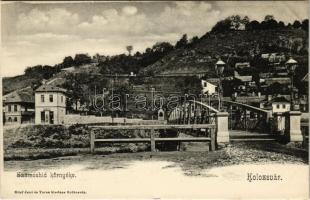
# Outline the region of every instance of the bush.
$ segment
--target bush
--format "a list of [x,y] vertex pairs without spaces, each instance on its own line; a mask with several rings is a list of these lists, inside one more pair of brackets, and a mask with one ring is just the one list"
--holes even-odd
[[[42,148],[46,149],[57,148],[88,148],[90,145],[90,140],[89,136],[90,130],[87,125],[73,125],[68,127],[61,125],[36,125],[34,126],[29,126],[20,128],[15,131],[15,135],[11,134],[10,139],[5,143],[9,142],[8,147],[11,148]],[[149,133],[150,132],[146,131],[142,133],[138,130],[121,130],[117,131],[113,130],[106,131],[102,130],[96,130],[96,138],[134,138],[149,137]],[[128,144],[117,143],[113,144],[109,143],[99,143],[95,146],[100,147],[106,147],[116,149],[115,152],[134,152],[143,151],[149,148],[149,144],[136,144],[132,143]]]

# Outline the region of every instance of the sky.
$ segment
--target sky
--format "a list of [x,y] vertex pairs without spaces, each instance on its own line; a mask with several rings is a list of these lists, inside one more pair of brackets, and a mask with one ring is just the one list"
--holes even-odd
[[137,51],[143,52],[145,48],[150,47],[156,43],[166,41],[174,44],[185,32],[189,38],[195,36],[199,37],[212,29],[216,22],[232,15],[248,16],[252,20],[262,21],[267,14],[273,15],[277,21],[291,22],[308,18],[308,1],[256,1],[252,2],[244,1],[235,2],[231,1],[162,2],[43,2],[1,2],[1,77],[13,76],[22,74],[27,66],[42,65],[53,65],[61,62],[65,56],[73,56],[78,53],[87,53],[92,56],[97,53],[107,55],[126,53],[126,46],[133,45],[133,53]]

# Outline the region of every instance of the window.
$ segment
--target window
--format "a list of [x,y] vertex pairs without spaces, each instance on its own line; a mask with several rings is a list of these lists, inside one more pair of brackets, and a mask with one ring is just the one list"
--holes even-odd
[[12,108],[11,110],[11,105],[8,105],[8,112],[11,112]]
[[61,96],[61,103],[63,103],[63,96]]
[[278,103],[276,106],[277,109],[280,109],[280,105]]
[[44,102],[44,95],[41,95],[41,102]]
[[49,95],[49,101],[52,102],[53,102],[53,95]]
[[207,87],[207,83],[205,81],[204,83],[204,87]]
[[44,123],[45,121],[45,112],[43,110],[41,113],[41,122]]
[[286,107],[286,105],[284,104],[282,104],[282,108],[285,109]]
[[51,111],[49,113],[50,117],[49,115],[50,120],[50,124],[54,124],[54,113],[55,112]]
[[14,117],[14,122],[17,122],[17,117]]
[[14,112],[17,112],[17,105],[14,105]]

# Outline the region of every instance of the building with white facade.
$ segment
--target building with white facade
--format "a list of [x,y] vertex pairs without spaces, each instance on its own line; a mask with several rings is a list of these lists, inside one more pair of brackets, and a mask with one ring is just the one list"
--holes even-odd
[[65,89],[49,85],[41,85],[35,92],[35,124],[63,124],[66,112],[66,91]]
[[201,80],[201,84],[203,89],[202,88],[202,92],[203,94],[207,94],[211,95],[217,92],[216,90],[217,86],[213,84],[210,84],[212,83],[205,81],[207,80]]
[[290,111],[290,106],[291,108],[290,102],[284,97],[276,97],[272,99],[268,98],[266,102],[266,100],[262,102],[260,107],[264,109],[271,110],[272,110],[272,113],[281,113]]
[[3,114],[4,124],[16,124],[29,123],[33,123],[34,121],[34,109],[35,105],[34,98],[34,91],[29,87],[20,90],[14,91],[8,94],[3,97]]

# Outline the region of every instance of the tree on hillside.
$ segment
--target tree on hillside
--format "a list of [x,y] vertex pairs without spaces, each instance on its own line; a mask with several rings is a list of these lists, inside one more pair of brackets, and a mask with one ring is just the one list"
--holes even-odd
[[74,60],[75,65],[78,66],[85,64],[87,64],[91,63],[91,57],[87,54],[76,54]]
[[194,76],[188,76],[183,78],[177,79],[175,84],[176,86],[182,93],[187,94],[193,94],[197,96],[200,94],[201,94],[202,88],[201,81],[198,77]]
[[64,58],[62,64],[62,65],[64,68],[73,66],[74,65],[74,61],[72,57],[70,56],[68,56]]
[[153,45],[152,50],[154,52],[161,53],[168,52],[172,50],[173,50],[173,45],[172,45],[168,42],[161,42],[159,43],[155,43],[157,44]]
[[188,46],[192,47],[193,46],[199,42],[199,38],[197,36],[193,36],[195,37],[191,38],[189,43]]
[[308,32],[309,30],[309,21],[310,20],[306,19],[302,21],[301,28],[306,31]]
[[301,27],[301,23],[297,20],[295,20],[293,24],[293,28],[296,29],[300,28]]
[[217,32],[221,33],[227,31],[229,31],[231,26],[231,20],[230,18],[226,18],[226,19],[220,21],[216,23],[216,24],[212,29],[211,31],[212,33]]
[[65,83],[61,86],[67,90],[68,97],[68,105],[70,109],[72,105],[75,104],[75,110],[77,111],[78,108],[77,107],[79,101],[82,105],[86,100],[86,98],[84,95],[83,86],[82,84],[86,75],[82,74],[70,74],[65,77],[66,80]]
[[254,20],[250,22],[246,25],[246,30],[259,30],[260,28],[260,23],[258,21]]
[[278,24],[278,28],[282,29],[285,28],[285,25],[283,21],[279,21]]
[[249,22],[249,18],[250,17],[246,16],[243,18],[242,18],[238,15],[234,15],[230,17],[231,24],[230,25],[230,29],[236,30],[240,30],[239,29],[246,26]]
[[275,19],[274,16],[270,15],[266,15],[264,21],[261,22],[261,27],[259,27],[263,30],[267,30],[276,29],[278,28],[278,23]]
[[43,65],[38,65],[31,67],[27,67],[24,72],[26,76],[33,76],[40,77],[46,79],[47,79],[51,78],[54,74],[58,72],[59,70],[58,68],[47,65],[41,66]]
[[268,86],[267,90],[267,94],[271,95],[284,94],[285,94],[286,90],[285,92],[285,88],[287,88],[286,86],[281,84],[277,82],[275,82]]
[[272,20],[274,20],[274,16],[272,15],[266,15],[264,19],[264,21],[267,21],[265,22]]
[[131,45],[127,46],[126,45],[126,49],[128,52],[129,57],[130,56],[133,49],[133,46]]
[[176,42],[176,43],[175,47],[178,48],[186,47],[186,46],[188,43],[187,34],[184,34],[180,40]]

